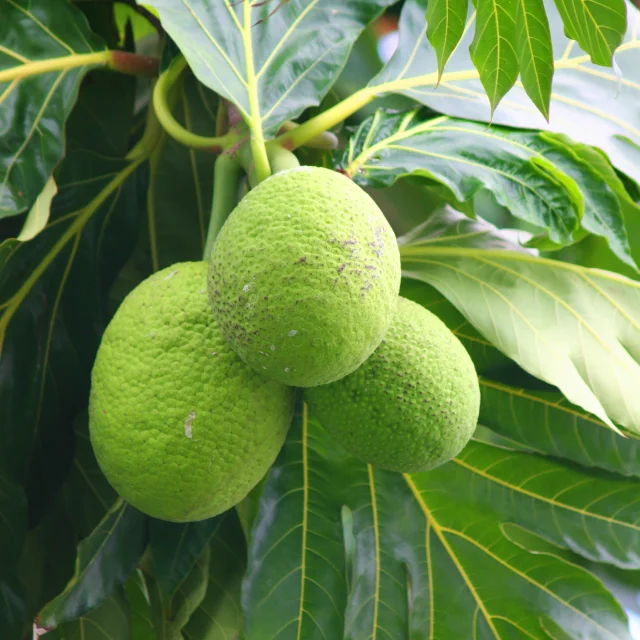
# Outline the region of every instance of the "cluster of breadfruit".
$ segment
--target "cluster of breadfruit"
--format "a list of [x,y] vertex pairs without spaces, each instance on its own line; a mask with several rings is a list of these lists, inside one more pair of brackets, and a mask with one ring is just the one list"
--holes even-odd
[[475,430],[479,408],[479,389],[475,369],[464,347],[439,319],[423,307],[399,296],[400,257],[395,235],[380,209],[363,190],[339,173],[316,167],[302,167],[275,174],[248,193],[229,216],[216,240],[209,262],[181,262],[151,275],[125,298],[105,331],[93,369],[90,402],[90,436],[99,465],[116,491],[137,509],[160,519],[182,522],[208,518],[237,505],[264,476],[283,445],[292,418],[296,388],[301,388],[312,415],[348,453],[364,463],[396,472],[419,472],[438,466],[459,453]]

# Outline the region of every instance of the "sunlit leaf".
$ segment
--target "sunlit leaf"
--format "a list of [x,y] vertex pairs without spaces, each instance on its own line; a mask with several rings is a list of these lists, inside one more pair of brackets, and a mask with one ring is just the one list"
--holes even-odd
[[626,26],[626,9],[624,0],[609,0],[605,3],[595,0],[554,0],[563,20],[565,32],[568,38],[576,40],[581,47],[590,54],[592,62],[599,65],[610,66],[612,62],[613,52],[620,45]]
[[455,49],[463,34],[467,16],[468,0],[432,0],[427,3],[426,14],[427,29],[426,34],[428,39],[435,51],[438,62],[438,73],[442,74],[446,63]]
[[146,3],[157,9],[164,27],[180,48],[196,76],[206,85],[235,104],[253,131],[272,133],[284,120],[296,118],[307,106],[317,105],[330,88],[345,63],[351,47],[365,26],[395,0],[360,0],[346,3],[341,0],[290,0],[269,16],[274,7],[268,2],[233,2],[229,0],[193,0],[177,3],[172,0],[150,0]]
[[23,242],[33,239],[45,226],[49,218],[51,203],[58,190],[54,178],[50,177],[43,190],[36,199],[27,215],[20,233],[16,239]]
[[[371,80],[369,87],[374,93],[389,92],[401,93],[439,112],[452,116],[524,128],[548,130],[566,134],[575,140],[604,149],[615,166],[640,182],[640,67],[637,63],[640,41],[639,35],[640,11],[627,1],[628,28],[623,42],[616,52],[616,69],[594,66],[576,44],[567,39],[560,16],[551,1],[545,2],[553,42],[554,74],[548,124],[526,94],[521,81],[506,95],[492,116],[491,106],[468,53],[474,30],[472,24],[451,57],[438,84],[436,55],[425,34],[425,15],[426,0],[407,0],[401,13],[399,46],[395,54],[379,75]],[[604,12],[609,3],[600,3]]]
[[558,387],[571,402],[598,416],[612,427],[614,422],[640,433],[640,404],[637,392],[640,380],[640,284],[617,274],[584,268],[520,253],[485,248],[481,233],[471,245],[469,236],[460,238],[461,222],[467,226],[467,233],[481,231],[485,223],[461,220],[461,215],[449,212],[441,222],[450,225],[450,233],[430,238],[428,232],[422,238],[415,235],[401,249],[404,276],[426,281],[445,295],[484,336],[529,373]]
[[[0,0],[0,101],[0,217],[21,213],[31,206],[45,186],[53,170],[63,156],[65,123],[74,105],[81,80],[88,70],[100,62],[100,54],[95,60],[85,54],[103,51],[105,47],[101,39],[91,31],[85,17],[79,9],[64,0]],[[70,65],[35,75],[29,75],[31,67],[45,61],[77,55],[81,65]]]
[[529,97],[544,117],[548,119],[553,75],[554,69],[550,30],[543,0],[516,0],[515,17],[515,25],[516,35],[515,42],[519,60],[520,78],[524,89]]
[[[551,545],[538,546],[533,554],[524,548],[522,532],[514,543],[515,531],[504,525],[512,521],[539,524],[537,507],[544,504],[545,493],[535,493],[537,487],[560,494],[564,486],[566,468],[538,457],[473,442],[460,456],[461,463],[451,462],[428,473],[405,476],[374,469],[345,455],[313,420],[296,420],[284,448],[268,478],[249,553],[249,569],[244,585],[245,633],[248,640],[265,637],[278,639],[343,637],[353,639],[377,637],[407,638],[530,638],[549,640],[545,629],[555,624],[572,637],[629,640],[625,616],[617,602],[590,573],[551,552]],[[593,527],[607,548],[618,548],[612,531],[569,510],[570,496],[555,512],[574,526]],[[523,470],[517,484],[498,484],[501,470]],[[552,484],[534,480],[541,469],[555,470],[558,480]],[[520,501],[525,477],[531,481],[533,498]],[[586,495],[593,501],[607,494],[610,487],[603,488]],[[493,490],[505,493],[497,496],[497,511],[487,496]],[[584,480],[599,488],[598,479],[582,474]],[[496,468],[495,479],[482,474]],[[639,485],[629,483],[629,493]],[[625,529],[621,521],[615,533]]]
[[490,101],[492,112],[507,92],[514,84],[518,76],[518,55],[514,47],[516,39],[515,10],[516,6],[513,2],[501,2],[482,0],[472,0],[473,4],[476,9],[476,21],[473,39],[470,46],[469,51],[473,64],[478,71],[480,80]]
[[417,111],[388,116],[381,112],[364,122],[350,140],[341,162],[345,171],[363,186],[388,186],[403,175],[420,176],[444,184],[459,202],[472,201],[474,195],[483,188],[493,193],[498,203],[506,207],[516,216],[549,231],[550,238],[560,242],[569,242],[584,212],[584,200],[577,183],[563,171],[563,163],[558,166],[554,147],[541,140],[538,133],[521,132],[495,127],[488,130],[486,126],[445,117],[425,120]]
[[632,433],[625,438],[617,434],[592,415],[570,404],[560,393],[521,389],[486,379],[481,379],[481,407],[480,422],[501,434],[541,452],[577,462],[586,466],[594,466],[629,475],[640,476],[640,438]]
[[120,499],[114,505],[92,533],[79,544],[75,574],[63,592],[43,608],[38,617],[38,623],[45,627],[53,627],[80,617],[105,601],[117,587],[125,582],[134,569],[147,544],[147,530],[146,517],[141,513]]

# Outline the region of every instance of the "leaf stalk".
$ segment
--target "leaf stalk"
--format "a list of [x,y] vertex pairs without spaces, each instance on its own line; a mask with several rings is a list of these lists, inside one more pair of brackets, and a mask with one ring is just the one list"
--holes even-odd
[[171,91],[187,67],[187,60],[182,56],[177,56],[157,80],[153,93],[153,106],[157,117],[162,127],[172,138],[185,146],[212,152],[220,152],[234,144],[238,138],[237,134],[230,132],[221,136],[209,137],[201,136],[185,129],[174,117],[171,111],[170,100]]

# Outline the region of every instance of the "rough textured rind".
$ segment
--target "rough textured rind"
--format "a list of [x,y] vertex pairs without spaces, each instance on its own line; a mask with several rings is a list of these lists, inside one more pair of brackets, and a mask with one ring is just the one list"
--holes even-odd
[[400,257],[394,233],[378,206],[363,190],[341,174],[318,167],[301,167],[271,176],[246,195],[226,221],[213,247],[209,276],[209,297],[214,316],[230,345],[246,363],[267,377],[295,386],[307,387],[332,382],[352,372],[375,350],[391,322],[400,284]]
[[223,339],[211,315],[206,292],[207,263],[202,262],[176,264],[151,276],[126,297],[104,334],[93,369],[90,402],[90,436],[99,465],[115,490],[136,508],[156,518],[179,522],[198,520],[214,516],[237,504],[268,471],[284,441],[293,412],[294,393],[289,387],[261,377],[241,361]]
[[475,368],[463,345],[437,317],[420,305],[400,297],[393,322],[377,350],[358,370],[341,380],[328,385],[306,390],[305,397],[310,409],[327,431],[348,451],[360,460],[384,469],[400,472],[415,472],[428,470],[448,461],[462,450],[475,430],[479,412],[480,392]]

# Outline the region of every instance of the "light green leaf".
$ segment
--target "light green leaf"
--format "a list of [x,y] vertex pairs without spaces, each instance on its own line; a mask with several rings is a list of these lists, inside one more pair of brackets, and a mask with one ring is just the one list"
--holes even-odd
[[[426,281],[445,295],[484,336],[529,373],[558,387],[571,402],[596,415],[612,427],[615,422],[636,432],[640,432],[640,331],[640,284],[616,274],[584,268],[520,253],[483,248],[482,234],[477,235],[478,242],[472,247],[463,233],[465,245],[460,247],[461,215],[448,212],[441,221],[450,225],[450,233],[433,239],[427,235],[416,237],[401,247],[403,275]],[[483,230],[484,222],[467,221],[467,234]]]
[[[243,595],[247,640],[272,639],[367,638],[462,638],[550,640],[545,629],[555,624],[571,637],[604,640],[630,640],[624,612],[596,578],[562,557],[566,553],[538,540],[534,554],[525,549],[523,532],[514,544],[514,527],[503,527],[514,521],[527,528],[526,544],[532,544],[538,525],[555,527],[552,517],[537,517],[538,509],[548,509],[548,494],[562,493],[566,480],[589,482],[590,493],[577,493],[558,503],[554,512],[577,538],[573,546],[588,542],[587,532],[593,531],[604,555],[610,548],[618,549],[614,535],[625,530],[627,519],[632,517],[633,490],[637,493],[637,483],[626,483],[628,507],[619,521],[613,519],[611,530],[596,517],[603,503],[575,514],[572,497],[597,501],[612,488],[600,487],[598,479],[577,471],[568,471],[555,461],[472,442],[457,461],[425,473],[405,476],[374,469],[345,455],[314,420],[304,414],[295,421],[284,448],[268,478],[252,538]],[[535,480],[544,470],[553,481]],[[513,484],[505,473],[514,473]]]
[[536,451],[574,461],[586,466],[593,466],[628,475],[640,476],[640,438],[634,434],[628,434],[626,438],[617,434],[592,415],[569,403],[560,393],[516,388],[481,377],[481,403],[480,422],[500,434],[523,444]]
[[370,81],[368,90],[377,95],[384,92],[401,93],[432,109],[451,116],[523,128],[548,130],[565,134],[582,143],[603,149],[618,169],[640,182],[640,117],[636,106],[640,103],[640,67],[637,63],[640,47],[640,11],[627,1],[628,27],[623,43],[616,52],[617,70],[598,67],[592,64],[576,43],[568,40],[564,34],[562,20],[551,2],[545,2],[553,42],[554,62],[553,90],[549,110],[549,122],[540,114],[527,95],[521,81],[507,94],[493,114],[482,84],[468,54],[474,28],[470,23],[461,42],[451,57],[440,80],[437,71],[437,57],[426,37],[424,16],[427,0],[407,0],[401,13],[399,46],[395,54],[379,74]]
[[554,0],[562,18],[567,37],[578,42],[583,49],[590,54],[592,62],[599,65],[611,66],[614,50],[620,45],[626,26],[626,9],[624,0],[608,0],[604,3],[599,0]]
[[518,56],[514,46],[516,39],[515,16],[515,4],[511,2],[499,2],[495,0],[471,0],[476,9],[476,20],[474,36],[469,50],[472,62],[478,71],[480,80],[490,101],[492,114],[501,100],[514,84],[518,76],[519,69],[518,62]]
[[180,48],[196,76],[206,85],[235,104],[257,139],[264,133],[273,133],[285,120],[295,118],[308,106],[317,105],[330,88],[345,63],[352,45],[367,24],[395,0],[362,0],[346,3],[341,0],[289,0],[269,16],[273,9],[272,3],[228,0],[190,0],[178,3],[173,0],[148,0],[147,4],[157,9],[164,27]]
[[515,16],[516,46],[518,55],[520,76],[524,90],[543,116],[548,120],[554,67],[550,30],[543,0],[516,0]]
[[17,236],[17,240],[24,242],[33,239],[46,225],[49,218],[51,203],[58,190],[55,180],[52,175],[47,182],[43,190],[37,198],[27,215],[24,223],[19,235]]
[[467,16],[468,0],[432,0],[427,4],[426,15],[427,29],[426,34],[429,41],[435,50],[438,62],[438,74],[442,74],[447,61],[457,46],[463,34]]

